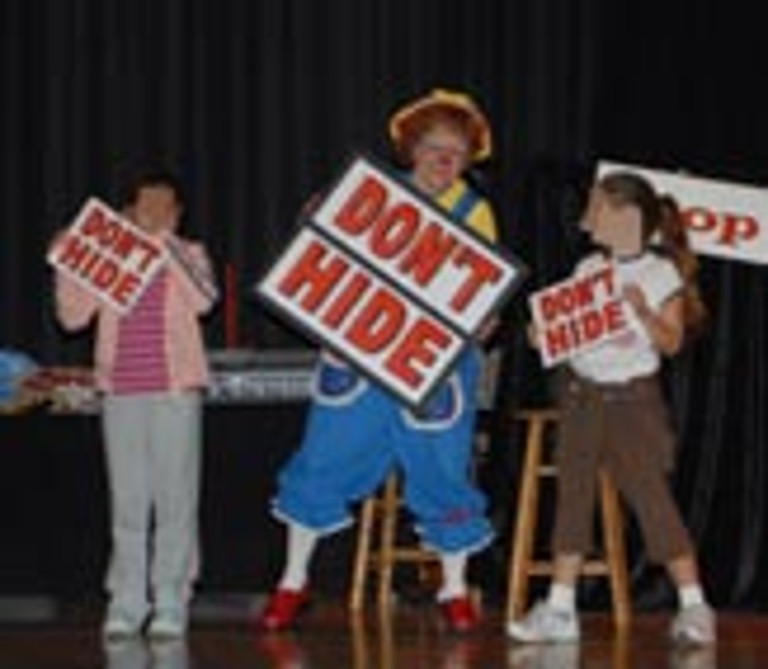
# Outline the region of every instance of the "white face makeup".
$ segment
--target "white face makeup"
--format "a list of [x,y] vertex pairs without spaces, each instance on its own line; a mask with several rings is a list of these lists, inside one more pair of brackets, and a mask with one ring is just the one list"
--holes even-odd
[[441,124],[435,126],[424,135],[415,146],[413,152],[413,177],[416,184],[428,193],[434,195],[438,194],[450,187],[466,167],[468,163],[470,149],[469,144],[465,137],[451,126]]

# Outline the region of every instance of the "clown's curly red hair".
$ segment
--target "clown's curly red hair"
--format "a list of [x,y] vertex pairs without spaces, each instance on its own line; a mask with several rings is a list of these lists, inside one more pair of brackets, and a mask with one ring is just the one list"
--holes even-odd
[[390,136],[399,158],[407,165],[412,161],[414,147],[426,132],[439,125],[446,125],[466,138],[469,145],[469,157],[473,162],[487,158],[491,150],[490,127],[484,115],[469,97],[459,93],[455,93],[438,89],[398,111],[390,121]]

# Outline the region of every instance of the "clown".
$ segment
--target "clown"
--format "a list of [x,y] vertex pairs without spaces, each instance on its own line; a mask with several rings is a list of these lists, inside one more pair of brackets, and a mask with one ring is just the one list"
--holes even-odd
[[[351,524],[349,505],[374,491],[394,466],[404,473],[404,500],[416,519],[423,543],[440,554],[444,581],[437,597],[446,622],[453,630],[466,631],[478,622],[478,614],[468,596],[464,573],[468,556],[488,545],[493,535],[485,513],[486,499],[471,483],[469,474],[478,377],[481,363],[479,346],[465,352],[453,372],[419,412],[412,411],[381,387],[371,383],[336,358],[324,353],[316,375],[315,391],[301,447],[281,472],[273,513],[287,524],[287,558],[282,577],[258,620],[261,630],[279,630],[292,626],[308,600],[307,574],[318,540]],[[470,98],[458,93],[436,90],[399,110],[390,120],[389,135],[412,185],[491,242],[497,237],[491,208],[460,176],[470,165],[491,155],[491,135],[487,119]]]
[[715,614],[705,600],[692,541],[676,507],[666,477],[673,464],[674,443],[658,379],[662,356],[674,356],[701,322],[705,312],[694,283],[695,261],[687,246],[682,220],[673,199],[658,195],[647,181],[634,173],[618,172],[605,175],[592,191],[583,225],[600,250],[584,258],[575,269],[577,277],[607,261],[612,263],[634,326],[630,331],[571,358],[560,388],[561,421],[557,451],[558,497],[553,546],[555,557],[554,577],[547,598],[537,604],[526,616],[509,624],[508,634],[521,642],[577,641],[581,635],[575,610],[575,587],[585,553],[590,552],[595,486],[598,468],[606,469],[638,519],[651,560],[665,565],[678,590],[680,609],[672,622],[671,637],[686,644],[709,644],[715,641]]

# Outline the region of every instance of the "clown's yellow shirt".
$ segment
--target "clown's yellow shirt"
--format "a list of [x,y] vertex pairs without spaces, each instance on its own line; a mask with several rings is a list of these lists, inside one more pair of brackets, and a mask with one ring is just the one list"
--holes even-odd
[[[494,215],[490,206],[487,201],[478,195],[477,200],[465,220],[466,224],[490,242],[497,242],[497,229]],[[471,187],[463,180],[459,179],[437,198],[437,203],[450,212]]]

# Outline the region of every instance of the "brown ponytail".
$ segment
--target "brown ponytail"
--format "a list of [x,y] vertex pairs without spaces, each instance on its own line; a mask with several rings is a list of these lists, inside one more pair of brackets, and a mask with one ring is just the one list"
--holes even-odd
[[699,265],[698,259],[691,250],[684,220],[675,199],[668,195],[660,195],[659,199],[660,211],[660,219],[658,228],[662,249],[675,264],[683,279],[684,322],[686,339],[689,340],[696,337],[703,331],[708,319],[708,310],[701,296],[697,280]]

